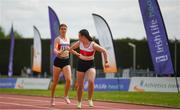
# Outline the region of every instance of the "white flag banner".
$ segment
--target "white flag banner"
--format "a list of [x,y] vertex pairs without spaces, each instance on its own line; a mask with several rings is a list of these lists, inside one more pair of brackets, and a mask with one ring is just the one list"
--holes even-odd
[[40,34],[37,28],[35,26],[33,27],[34,33],[34,39],[33,44],[34,42],[33,47],[33,61],[32,70],[36,72],[41,72],[41,56],[42,58],[41,49],[42,49],[41,46],[41,39]]
[[[117,72],[117,69],[115,56],[113,44],[112,34],[110,29],[107,23],[104,18],[99,15],[95,14],[92,14],[94,21],[98,36],[97,37],[99,40],[100,45],[106,49],[108,53],[108,58],[110,59],[108,59],[110,66],[109,68],[104,68],[104,71],[106,73],[113,73]],[[104,59],[102,56],[103,61],[103,65],[104,63]],[[104,65],[102,66],[104,67]]]

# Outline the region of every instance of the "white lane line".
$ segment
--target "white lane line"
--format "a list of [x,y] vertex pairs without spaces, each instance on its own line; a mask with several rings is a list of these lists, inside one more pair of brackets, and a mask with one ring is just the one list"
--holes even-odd
[[[29,98],[25,99],[20,98],[8,97],[0,97],[1,98],[5,98],[18,100],[29,101],[33,101],[42,102],[46,102],[50,103],[50,101],[39,100],[33,99],[27,99]],[[105,109],[117,109],[115,108],[103,106],[98,106],[100,105],[94,107]],[[58,103],[65,104],[65,102],[55,102]],[[89,105],[85,104],[83,104],[84,106],[89,107]],[[71,103],[71,105],[77,105],[75,103]]]
[[43,107],[34,105],[24,104],[15,103],[5,102],[0,102],[2,104],[17,105],[20,106],[32,107],[35,108],[47,109],[49,107]]

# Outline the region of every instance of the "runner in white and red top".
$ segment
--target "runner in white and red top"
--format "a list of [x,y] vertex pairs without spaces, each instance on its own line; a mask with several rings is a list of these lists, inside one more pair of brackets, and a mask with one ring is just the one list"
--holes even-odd
[[54,59],[53,72],[53,82],[51,86],[51,105],[53,106],[55,105],[55,101],[54,94],[57,83],[58,85],[59,75],[63,73],[66,81],[64,93],[64,98],[67,104],[71,103],[70,102],[69,98],[68,97],[68,92],[70,88],[71,80],[71,70],[69,56],[69,50],[70,42],[69,38],[66,37],[67,27],[65,24],[62,24],[59,26],[59,30],[61,34],[59,37],[58,35],[54,42],[54,53],[56,54],[56,58]]
[[[77,73],[77,97],[78,101],[77,108],[81,108],[82,106],[81,104],[83,91],[84,87],[83,89],[84,80],[85,76],[87,76],[88,84],[88,98],[89,106],[92,107],[93,107],[93,103],[92,98],[94,90],[94,82],[96,74],[94,63],[94,56],[96,51],[102,52],[104,56],[105,62],[105,67],[109,67],[108,61],[107,54],[106,50],[92,40],[91,36],[90,36],[88,31],[85,29],[84,29],[79,32],[79,41],[75,42],[72,46],[71,45],[70,52],[76,55],[79,59],[78,58]],[[74,50],[74,49],[79,48],[80,50],[80,52],[79,53]]]

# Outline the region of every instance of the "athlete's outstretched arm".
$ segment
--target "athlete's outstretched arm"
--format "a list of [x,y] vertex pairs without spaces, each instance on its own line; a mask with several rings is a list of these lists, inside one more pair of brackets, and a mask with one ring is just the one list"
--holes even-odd
[[71,53],[79,57],[81,55],[79,53],[74,50],[75,49],[77,49],[78,48],[80,44],[78,40],[77,42],[73,43],[69,50]]
[[99,52],[103,53],[103,54],[105,61],[105,65],[107,68],[109,64],[108,63],[108,57],[106,49],[105,49],[96,43],[94,41],[94,49]]

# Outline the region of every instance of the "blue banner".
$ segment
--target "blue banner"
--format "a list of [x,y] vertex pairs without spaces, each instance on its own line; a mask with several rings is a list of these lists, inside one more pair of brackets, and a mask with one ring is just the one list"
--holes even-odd
[[17,80],[13,78],[0,78],[0,88],[15,88],[16,82]]
[[51,55],[50,60],[50,70],[52,74],[53,61],[55,57],[55,55],[53,51],[54,47],[54,41],[57,36],[59,36],[60,32],[59,34],[59,27],[60,23],[56,14],[52,8],[50,7],[48,7],[49,11],[49,15],[50,29],[51,35],[50,50],[50,57]]
[[[97,91],[128,91],[129,89],[130,79],[110,79],[100,78],[96,78],[95,81],[94,90]],[[88,81],[85,81],[84,84],[84,90],[87,91],[88,89]]]
[[173,74],[174,72],[174,71],[170,54],[169,50],[167,33],[165,27],[160,9],[157,0],[139,0],[140,8],[142,15],[143,20],[148,42],[149,47],[152,59],[155,71],[158,74]]
[[8,75],[10,78],[13,74],[13,63],[14,49],[14,38],[13,25],[11,28],[10,39],[11,37],[11,44],[10,48],[9,61],[8,71]]

